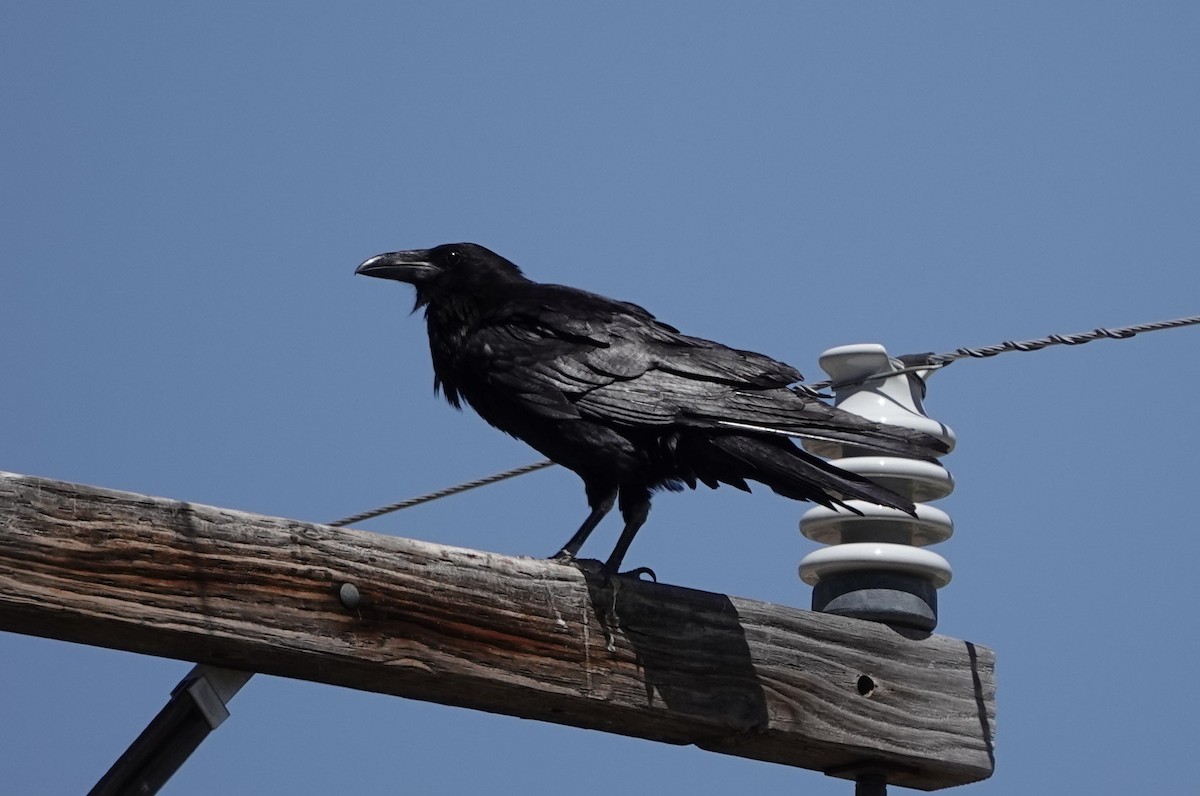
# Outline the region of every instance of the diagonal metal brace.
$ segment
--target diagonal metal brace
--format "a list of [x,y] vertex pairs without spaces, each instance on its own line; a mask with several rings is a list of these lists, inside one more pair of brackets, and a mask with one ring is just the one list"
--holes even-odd
[[196,665],[173,690],[169,702],[91,790],[88,796],[150,796],[159,790],[198,747],[205,737],[230,715],[226,704],[251,677],[253,673],[206,665]]

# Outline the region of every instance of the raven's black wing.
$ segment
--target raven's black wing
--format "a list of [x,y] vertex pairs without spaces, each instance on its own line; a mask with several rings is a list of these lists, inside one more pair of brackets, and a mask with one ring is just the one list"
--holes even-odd
[[639,428],[677,426],[728,430],[733,429],[838,440],[921,457],[935,454],[938,442],[924,435],[873,423],[830,407],[802,389],[788,387],[802,378],[797,369],[766,356],[679,333],[640,307],[569,288],[550,285],[529,285],[491,312],[466,338],[463,355],[476,379],[482,379],[492,400],[500,396],[517,408],[550,418],[578,418],[616,427]]

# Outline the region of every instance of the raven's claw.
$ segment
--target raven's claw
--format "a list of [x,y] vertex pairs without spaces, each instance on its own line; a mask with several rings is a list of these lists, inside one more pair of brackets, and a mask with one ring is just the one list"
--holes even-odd
[[653,569],[646,567],[639,567],[623,572],[615,573],[619,577],[633,578],[641,581],[641,575],[648,575],[653,582],[658,583],[657,576]]

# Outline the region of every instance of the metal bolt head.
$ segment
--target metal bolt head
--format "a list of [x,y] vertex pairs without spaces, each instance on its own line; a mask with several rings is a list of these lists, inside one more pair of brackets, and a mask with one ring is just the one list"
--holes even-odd
[[359,605],[361,598],[359,591],[354,584],[347,582],[340,585],[338,595],[343,605],[348,609],[354,609]]

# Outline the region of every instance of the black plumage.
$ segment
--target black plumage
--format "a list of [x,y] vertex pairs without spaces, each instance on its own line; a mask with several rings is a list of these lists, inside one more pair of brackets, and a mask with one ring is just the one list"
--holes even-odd
[[796,385],[802,376],[795,368],[762,355],[683,334],[640,307],[573,288],[531,281],[511,262],[479,245],[465,243],[378,255],[362,263],[356,273],[408,282],[416,288],[416,308],[424,307],[437,389],[457,408],[465,401],[492,425],[525,442],[583,479],[591,513],[556,557],[571,560],[600,521],[617,503],[626,526],[606,565],[615,572],[649,511],[652,490],[727,484],[749,491],[747,480],[763,483],[780,495],[833,507],[853,498],[912,512],[912,503],[865,478],[839,469],[796,446],[789,436],[813,437],[905,456],[928,458],[946,450],[941,441],[917,432],[873,423],[825,404],[809,390]]

